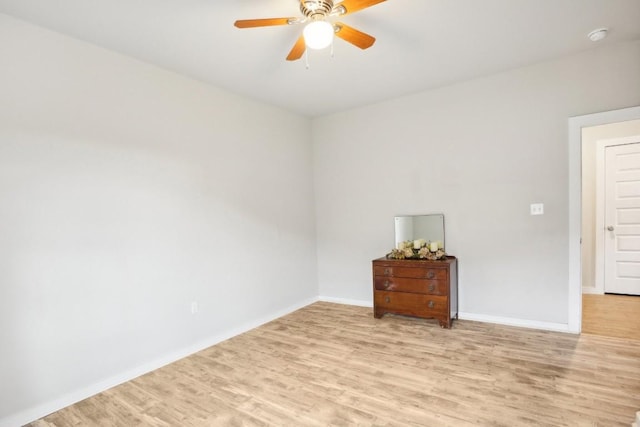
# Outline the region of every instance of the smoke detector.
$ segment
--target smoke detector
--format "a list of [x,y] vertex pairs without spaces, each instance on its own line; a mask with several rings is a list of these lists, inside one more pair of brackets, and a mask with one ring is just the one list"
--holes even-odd
[[588,34],[588,38],[592,41],[595,42],[599,41],[603,39],[607,36],[608,30],[608,28],[599,28],[592,31]]

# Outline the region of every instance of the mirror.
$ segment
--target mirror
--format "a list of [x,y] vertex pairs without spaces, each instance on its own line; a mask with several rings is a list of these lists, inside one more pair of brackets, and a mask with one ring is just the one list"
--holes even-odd
[[445,243],[444,218],[444,214],[431,214],[427,215],[405,216],[397,216],[394,218],[395,228],[395,247],[398,248],[398,243],[409,240],[426,239],[424,240],[433,242],[436,241],[442,242],[443,248]]

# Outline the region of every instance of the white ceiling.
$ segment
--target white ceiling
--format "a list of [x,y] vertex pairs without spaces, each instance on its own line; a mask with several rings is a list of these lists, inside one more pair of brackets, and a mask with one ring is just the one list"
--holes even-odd
[[[347,24],[376,37],[377,41],[370,49],[363,51],[339,39],[335,41],[333,58],[326,51],[309,51],[310,68],[306,70],[304,58],[293,63],[284,60],[302,30],[301,26],[237,29],[232,24],[239,19],[299,16],[298,0],[0,0],[1,12],[238,93],[311,117],[327,114],[407,94],[563,56],[609,44],[640,39],[640,0],[390,0],[339,19]],[[593,29],[604,26],[611,29],[609,38],[594,44],[585,36]]]

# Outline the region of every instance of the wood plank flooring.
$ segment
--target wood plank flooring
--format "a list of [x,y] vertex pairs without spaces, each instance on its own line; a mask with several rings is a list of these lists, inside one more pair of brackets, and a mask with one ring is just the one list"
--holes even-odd
[[103,426],[435,426],[629,426],[640,407],[640,341],[585,335],[581,336],[455,320],[451,330],[441,329],[435,321],[389,316],[374,320],[371,309],[326,303],[315,303],[303,309],[50,415],[29,425],[34,427]]
[[583,315],[582,332],[586,333],[607,336],[640,340],[640,296],[610,295],[599,295],[583,294]]

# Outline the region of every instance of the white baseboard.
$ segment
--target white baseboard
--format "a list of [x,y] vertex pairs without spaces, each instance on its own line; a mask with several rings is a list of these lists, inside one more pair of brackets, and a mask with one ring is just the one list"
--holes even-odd
[[[470,320],[503,325],[510,326],[515,326],[528,328],[561,332],[570,332],[567,324],[554,323],[511,318],[470,313],[459,313],[458,318],[465,320]],[[365,307],[373,307],[372,301],[359,300],[321,296],[318,301]]]
[[347,305],[359,306],[364,307],[373,307],[373,302],[369,300],[360,300],[340,298],[328,297],[324,296],[320,296],[318,300],[320,301],[340,304]]
[[[554,323],[511,318],[478,314],[470,313],[459,313],[458,318],[465,320],[470,320],[503,325],[520,327],[561,332],[570,332],[567,324]],[[372,301],[359,300],[321,296],[318,301],[365,307],[373,307]]]
[[75,403],[131,380],[212,346],[260,326],[318,301],[317,296],[302,301],[293,305],[265,316],[253,320],[223,333],[209,337],[193,345],[171,353],[150,362],[117,375],[62,396],[56,399],[0,419],[0,427],[15,427],[27,424]]
[[595,294],[604,295],[604,291],[600,289],[598,289],[594,287],[582,287],[582,293],[585,294]]
[[510,326],[514,326],[535,329],[545,330],[570,333],[569,325],[567,324],[520,319],[471,313],[466,313],[460,312],[458,315],[459,319],[476,321]]

